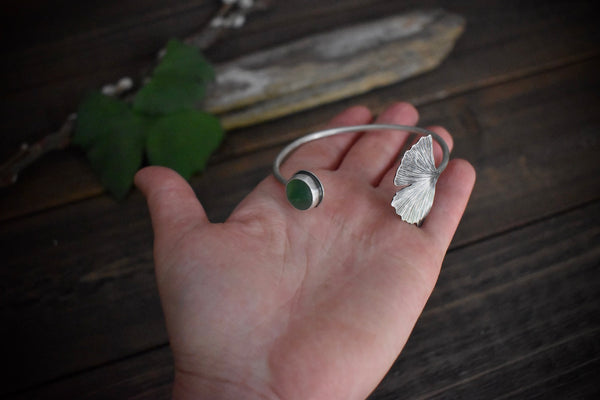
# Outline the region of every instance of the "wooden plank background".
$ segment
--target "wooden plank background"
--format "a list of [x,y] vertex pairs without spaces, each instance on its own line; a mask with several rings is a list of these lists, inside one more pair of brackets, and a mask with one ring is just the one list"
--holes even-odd
[[[251,15],[248,26],[223,38],[207,55],[217,63],[315,32],[417,8],[442,7],[466,17],[467,29],[448,58],[437,70],[412,80],[270,122],[231,132],[206,172],[191,182],[213,221],[224,220],[232,209],[270,170],[272,159],[287,141],[324,125],[325,121],[349,105],[364,104],[379,112],[394,100],[408,100],[420,106],[422,125],[442,124],[455,135],[455,156],[469,159],[477,169],[478,179],[472,199],[447,257],[436,289],[406,348],[371,398],[593,398],[600,393],[600,321],[598,291],[600,283],[600,95],[600,34],[590,2],[422,1],[399,2],[364,0],[333,2],[292,0],[272,3],[270,9]],[[142,196],[136,191],[119,204],[104,194],[80,153],[70,150],[51,154],[24,172],[18,185],[0,190],[0,314],[4,359],[10,368],[1,385],[0,396],[11,398],[169,398],[172,377],[172,362],[153,275],[150,222]],[[5,63],[1,64],[4,94],[0,109],[0,156],[5,157],[24,140],[33,140],[58,128],[86,91],[143,69],[169,37],[189,35],[206,21],[218,6],[218,1],[122,1],[48,3],[34,0],[5,6]]]

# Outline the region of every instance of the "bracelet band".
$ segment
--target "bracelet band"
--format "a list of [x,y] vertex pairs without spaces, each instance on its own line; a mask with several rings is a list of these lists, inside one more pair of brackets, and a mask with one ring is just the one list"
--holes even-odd
[[[284,161],[297,149],[304,144],[320,139],[340,134],[363,131],[384,130],[393,130],[414,133],[424,136],[410,150],[406,152],[398,169],[394,182],[398,186],[403,186],[394,197],[392,204],[402,219],[410,223],[420,224],[431,208],[437,179],[449,162],[449,148],[443,139],[436,133],[420,127],[391,124],[368,124],[333,128],[315,132],[296,139],[285,147],[274,160],[273,167],[273,174],[278,181],[285,185],[287,198],[294,207],[303,210],[314,208],[320,204],[324,195],[324,188],[317,176],[310,172],[303,170],[297,172],[289,179],[284,178],[281,173],[280,168]],[[433,158],[432,138],[440,145],[443,155],[440,165],[436,167]]]

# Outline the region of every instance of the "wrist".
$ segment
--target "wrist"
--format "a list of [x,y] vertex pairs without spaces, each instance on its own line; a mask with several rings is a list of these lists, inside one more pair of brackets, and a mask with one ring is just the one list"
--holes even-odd
[[193,374],[178,370],[175,374],[173,390],[173,400],[196,400],[207,399],[222,400],[237,399],[260,400],[280,400],[282,399],[266,386],[259,389],[252,385],[241,382],[236,382],[226,379],[213,377],[209,378],[198,376]]

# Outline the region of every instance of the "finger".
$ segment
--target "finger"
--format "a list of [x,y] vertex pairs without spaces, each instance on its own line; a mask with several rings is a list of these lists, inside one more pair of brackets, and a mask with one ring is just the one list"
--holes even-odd
[[[341,164],[339,169],[348,170],[352,171],[354,175],[369,182],[373,185],[377,185],[385,173],[390,167],[394,161],[408,134],[402,131],[383,130],[377,131],[367,132],[358,139],[347,152]],[[394,105],[385,110],[377,119],[375,123],[386,123],[408,125],[414,125],[418,120],[418,112],[411,104],[402,102]]]
[[472,165],[466,161],[461,159],[455,159],[450,162],[445,170],[437,181],[435,198],[432,208],[421,228],[430,235],[435,243],[437,244],[445,251],[448,247],[457,228],[459,222],[464,212],[475,182],[476,174]]
[[[431,126],[426,128],[433,132],[438,134],[444,141],[448,147],[450,153],[453,149],[453,139],[451,135],[444,127],[438,126]],[[433,140],[433,149],[435,162],[438,167],[443,157],[443,152],[441,147],[437,141]],[[421,138],[419,137],[415,141],[416,144],[416,141]]]
[[[399,158],[386,172],[379,183],[379,187],[384,191],[389,192],[396,192],[399,188],[393,184],[396,172],[400,164],[401,160]],[[447,145],[450,152],[453,150],[453,140],[451,135],[445,128],[438,126],[434,126],[432,127],[428,127],[427,129],[436,133],[442,138]],[[433,147],[434,157],[436,165],[439,165],[443,157],[443,153],[440,145],[434,140],[433,143]],[[422,137],[418,134],[414,142],[418,141]]]
[[[359,133],[358,132],[339,135],[321,139],[305,144],[293,153],[290,156],[283,164],[281,168],[282,174],[287,177],[302,169],[312,170],[321,169],[336,169],[340,161]],[[326,128],[330,128],[344,126],[366,124],[372,120],[372,115],[369,109],[363,106],[356,106],[346,110],[332,119]]]
[[153,166],[140,170],[135,176],[135,184],[146,197],[150,213],[156,241],[164,241],[170,238],[174,240],[182,234],[201,223],[207,223],[208,219],[203,208],[189,184],[178,174],[169,168]]
[[[304,169],[312,171],[319,169],[335,169],[346,150],[360,133],[356,132],[324,138],[303,145],[290,155],[280,168],[282,175],[288,178],[298,171]],[[283,205],[285,211],[292,210],[285,196],[285,188],[271,175],[264,180],[245,198],[238,205],[231,214],[227,221],[242,221],[260,213],[266,207],[273,210],[273,204]],[[354,125],[367,124],[372,120],[372,115],[369,109],[363,106],[356,106],[348,109],[339,114],[328,123],[326,128]],[[319,173],[319,178],[321,179],[323,174]]]

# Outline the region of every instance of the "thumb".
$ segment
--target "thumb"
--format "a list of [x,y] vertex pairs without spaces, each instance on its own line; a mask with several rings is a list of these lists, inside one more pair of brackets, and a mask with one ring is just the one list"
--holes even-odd
[[152,166],[139,170],[134,179],[135,184],[146,197],[149,209],[156,242],[163,243],[167,240],[176,240],[191,229],[201,223],[209,223],[203,208],[189,184],[176,172],[168,168]]

